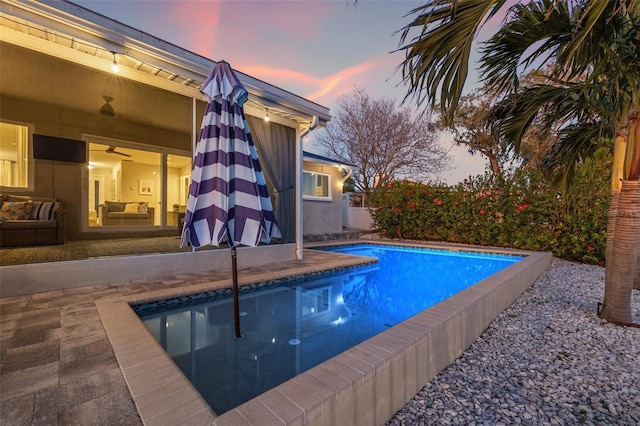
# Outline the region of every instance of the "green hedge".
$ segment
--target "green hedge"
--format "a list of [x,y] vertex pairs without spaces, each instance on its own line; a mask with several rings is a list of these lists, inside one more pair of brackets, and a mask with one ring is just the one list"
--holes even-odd
[[394,238],[451,242],[532,250],[550,251],[556,256],[564,259],[604,265],[605,253],[606,228],[611,165],[607,160],[589,160],[577,169],[573,185],[569,191],[563,194],[551,190],[551,186],[539,171],[520,172],[495,178],[490,173],[475,177],[455,186],[439,184],[423,184],[406,181],[396,181],[377,187],[371,198],[371,212],[375,231],[388,238]]

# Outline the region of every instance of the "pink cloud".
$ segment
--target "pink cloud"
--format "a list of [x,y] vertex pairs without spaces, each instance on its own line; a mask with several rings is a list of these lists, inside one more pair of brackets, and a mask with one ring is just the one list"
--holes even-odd
[[341,70],[329,76],[321,77],[289,69],[271,67],[262,65],[250,66],[239,69],[243,72],[260,79],[282,87],[301,86],[305,87],[306,94],[300,93],[306,98],[313,101],[317,101],[321,99],[332,100],[344,93],[353,89],[357,77],[366,75],[366,73],[375,67],[375,61],[366,61]]
[[352,78],[365,72],[372,68],[372,63],[367,61],[363,63],[350,67],[324,79],[323,79],[321,87],[315,92],[308,95],[307,98],[315,101],[321,98],[326,98],[329,94],[333,99],[344,93],[349,88],[354,86]]
[[219,26],[221,2],[201,2],[186,1],[182,2],[167,2],[166,6],[171,20],[178,31],[174,32],[181,40],[181,45],[197,53],[206,57],[212,58],[215,51],[216,33]]
[[265,81],[271,81],[286,82],[286,81],[308,85],[318,85],[320,80],[315,76],[292,70],[272,67],[264,65],[255,65],[253,66],[236,67],[241,71],[252,76]]
[[273,66],[254,62],[245,65],[246,57],[232,65],[240,71],[249,75],[290,91],[318,103],[329,106],[340,96],[350,92],[357,88],[364,88],[371,96],[393,98],[400,101],[407,93],[401,85],[402,79],[398,66],[402,59],[402,53],[397,52],[392,54],[386,53],[371,57],[361,62],[336,69],[329,73],[324,75],[299,69],[305,63],[300,64],[295,62],[291,65]]

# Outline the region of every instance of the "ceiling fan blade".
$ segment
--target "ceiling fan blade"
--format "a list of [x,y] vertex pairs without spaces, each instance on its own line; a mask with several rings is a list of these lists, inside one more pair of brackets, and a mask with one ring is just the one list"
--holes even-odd
[[129,154],[124,153],[116,151],[116,147],[114,146],[109,146],[105,151],[108,153],[122,155],[122,156],[131,157],[131,155]]

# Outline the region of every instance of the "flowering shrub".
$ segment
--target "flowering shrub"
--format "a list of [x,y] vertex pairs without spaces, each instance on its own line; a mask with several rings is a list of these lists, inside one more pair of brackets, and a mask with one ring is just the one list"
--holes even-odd
[[393,238],[440,241],[544,251],[551,251],[556,257],[590,263],[604,264],[607,214],[610,179],[610,162],[603,160],[588,160],[577,169],[573,184],[567,194],[552,190],[550,184],[539,171],[517,172],[513,175],[496,177],[490,174],[473,177],[455,186],[397,181],[378,187],[371,197],[371,211],[374,229],[387,238]]

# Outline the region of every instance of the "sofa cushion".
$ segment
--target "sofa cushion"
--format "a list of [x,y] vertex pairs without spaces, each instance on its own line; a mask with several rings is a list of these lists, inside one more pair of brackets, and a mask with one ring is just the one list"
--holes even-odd
[[29,219],[36,220],[54,220],[56,217],[56,211],[60,206],[61,202],[50,202],[32,201],[32,209],[30,213]]
[[30,201],[4,201],[0,210],[0,220],[28,220],[33,206]]
[[110,212],[107,214],[107,218],[112,219],[146,219],[150,217],[149,213],[142,213],[134,212],[136,213],[120,212]]

